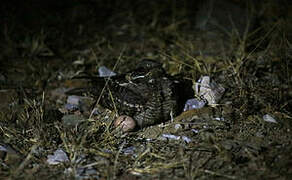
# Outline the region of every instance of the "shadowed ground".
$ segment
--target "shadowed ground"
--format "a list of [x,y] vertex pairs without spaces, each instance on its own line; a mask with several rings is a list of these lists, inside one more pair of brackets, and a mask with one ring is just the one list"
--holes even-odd
[[[29,0],[24,2],[14,1],[2,2],[0,9],[1,27],[0,50],[0,178],[31,179],[38,176],[47,179],[89,179],[170,179],[248,179],[288,179],[292,174],[291,113],[292,102],[291,41],[291,15],[292,5],[287,1],[244,2],[235,0],[213,1],[143,1],[103,1],[97,0],[45,2]],[[161,62],[168,75],[195,82],[202,76],[208,75],[225,88],[226,92],[217,106],[187,111],[162,124],[158,124],[125,134],[112,126],[116,116],[115,111],[110,111],[97,105],[98,113],[91,112],[95,102],[86,92],[80,99],[77,110],[68,109],[66,92],[72,88],[87,87],[88,81],[80,79],[71,79],[82,72],[96,76],[99,66],[105,66],[117,73],[122,74],[134,68],[140,60],[146,58]],[[47,160],[58,148],[67,153],[68,161],[51,166]],[[262,117],[271,117],[277,122],[269,122]],[[104,93],[111,94],[109,90],[105,88]]]

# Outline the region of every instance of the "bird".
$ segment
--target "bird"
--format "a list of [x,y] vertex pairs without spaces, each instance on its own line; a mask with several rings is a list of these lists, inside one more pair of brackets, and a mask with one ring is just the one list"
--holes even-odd
[[91,95],[97,99],[97,103],[104,107],[115,111],[120,115],[126,115],[132,117],[136,122],[139,128],[142,128],[169,120],[172,116],[176,116],[180,112],[182,112],[183,106],[187,99],[193,96],[192,86],[192,82],[177,78],[166,73],[160,62],[149,59],[143,59],[137,64],[136,68],[123,74],[108,77],[84,76],[78,77],[84,79],[89,79],[91,86],[86,89]]

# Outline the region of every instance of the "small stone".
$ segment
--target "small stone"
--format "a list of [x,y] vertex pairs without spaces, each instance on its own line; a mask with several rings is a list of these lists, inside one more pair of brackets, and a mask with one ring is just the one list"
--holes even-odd
[[175,124],[174,128],[176,129],[174,130],[182,129],[182,125],[180,124]]
[[162,134],[161,137],[163,139],[179,140],[182,140],[187,143],[191,142],[192,140],[186,136],[179,136],[171,134]]
[[91,105],[94,101],[92,98],[88,97],[79,96],[73,95],[69,95],[67,99],[67,103],[64,105],[64,109],[68,111],[74,112],[75,111],[87,112],[89,110]]
[[68,104],[76,105],[79,106],[81,102],[81,98],[79,96],[71,95],[72,96],[68,96],[67,101]]
[[17,163],[18,165],[22,159],[20,155],[14,148],[7,144],[3,143],[2,144],[0,140],[0,161],[6,162],[4,163],[7,165],[9,165]]
[[208,105],[213,105],[218,103],[225,91],[225,88],[220,84],[218,84],[208,76],[202,76],[195,85],[195,91],[198,96],[204,99],[208,102]]
[[68,156],[67,155],[62,149],[59,149],[55,151],[54,154],[55,155],[48,155],[47,162],[48,164],[52,165],[56,165],[60,163],[68,162],[69,160]]
[[267,114],[263,116],[263,120],[267,122],[276,123],[278,122],[275,120],[275,118],[268,114]]
[[199,100],[195,98],[191,99],[188,99],[186,103],[185,102],[184,111],[186,111],[194,109],[199,109],[205,106],[206,102],[202,100]]
[[64,107],[66,110],[71,111],[77,111],[79,108],[79,106],[74,104],[65,104]]
[[117,74],[106,67],[105,66],[101,66],[100,68],[99,66],[98,73],[99,71],[99,76],[102,77],[109,77],[114,76]]
[[136,126],[136,122],[132,117],[124,115],[122,115],[118,117],[114,122],[114,125],[117,129],[117,127],[122,128],[120,129],[124,132],[128,132],[134,130]]

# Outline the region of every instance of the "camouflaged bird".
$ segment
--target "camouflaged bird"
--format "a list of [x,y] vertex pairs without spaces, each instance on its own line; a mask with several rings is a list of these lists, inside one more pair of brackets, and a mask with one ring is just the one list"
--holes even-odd
[[179,80],[167,74],[160,63],[155,61],[146,59],[141,61],[134,70],[124,74],[108,77],[95,77],[91,76],[83,77],[91,80],[91,86],[88,90],[93,96],[98,98],[97,103],[106,108],[117,111],[119,115],[128,115],[135,119],[139,127],[141,128],[168,120],[173,116],[182,111],[185,101],[193,95],[192,87],[192,82],[190,81]]

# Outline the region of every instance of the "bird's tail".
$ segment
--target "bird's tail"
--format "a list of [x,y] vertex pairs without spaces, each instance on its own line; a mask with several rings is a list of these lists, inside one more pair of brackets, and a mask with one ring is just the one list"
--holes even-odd
[[77,76],[72,78],[73,80],[76,79],[83,79],[88,81],[85,86],[86,87],[77,87],[73,89],[68,90],[66,93],[68,95],[77,95],[81,96],[86,95],[90,95],[99,96],[106,84],[107,78],[102,77],[98,77],[89,75],[80,75],[82,76]]

